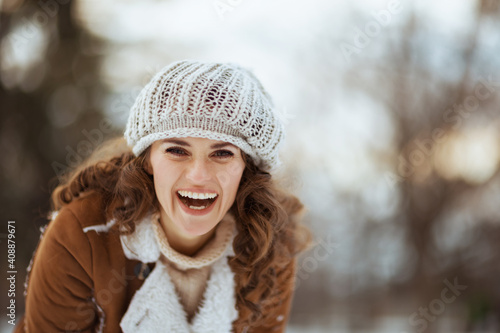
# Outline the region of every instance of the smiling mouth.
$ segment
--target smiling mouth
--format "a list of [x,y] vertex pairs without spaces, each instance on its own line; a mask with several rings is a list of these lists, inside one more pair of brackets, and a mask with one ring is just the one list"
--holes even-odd
[[207,199],[195,199],[188,197],[180,195],[182,194],[177,193],[177,195],[182,203],[190,209],[199,210],[205,209],[211,206],[213,202],[217,199],[218,195],[216,197]]

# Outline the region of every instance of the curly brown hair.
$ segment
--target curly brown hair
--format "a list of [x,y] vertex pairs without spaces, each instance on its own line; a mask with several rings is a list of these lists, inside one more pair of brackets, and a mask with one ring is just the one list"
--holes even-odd
[[[235,256],[230,259],[230,265],[237,276],[237,299],[245,307],[237,310],[251,312],[248,322],[242,323],[242,327],[257,325],[262,320],[271,299],[280,291],[276,283],[277,277],[294,259],[297,254],[305,249],[309,243],[311,234],[300,222],[305,208],[298,198],[277,185],[270,173],[260,170],[248,155],[242,152],[245,167],[234,203],[230,209],[236,219],[238,232],[233,243]],[[159,210],[159,203],[156,197],[152,175],[146,171],[146,165],[149,161],[150,147],[136,158],[121,137],[106,143],[83,164],[67,175],[60,185],[55,188],[51,197],[52,210],[58,210],[74,200],[91,192],[99,192],[106,206],[106,218],[115,220],[121,233],[134,233],[136,221],[140,221],[152,210]]]

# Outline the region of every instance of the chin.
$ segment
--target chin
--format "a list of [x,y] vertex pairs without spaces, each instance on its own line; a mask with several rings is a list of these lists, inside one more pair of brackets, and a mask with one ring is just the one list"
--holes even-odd
[[216,224],[210,226],[199,220],[193,220],[189,219],[192,221],[186,221],[185,219],[183,225],[182,223],[182,228],[186,234],[193,237],[205,235],[215,228]]

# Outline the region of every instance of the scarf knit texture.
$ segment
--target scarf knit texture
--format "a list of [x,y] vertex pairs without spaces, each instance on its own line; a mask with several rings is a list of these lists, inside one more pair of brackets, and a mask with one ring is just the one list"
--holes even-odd
[[234,226],[234,220],[229,218],[224,219],[217,225],[215,234],[195,255],[189,256],[179,253],[170,246],[164,230],[159,219],[156,217],[153,218],[153,226],[155,234],[160,250],[162,263],[167,267],[170,277],[190,322],[201,301],[210,273],[210,268],[213,263],[222,256],[226,248],[231,245],[230,243],[232,239]]
[[192,257],[186,256],[171,248],[156,214],[151,214],[138,224],[134,233],[120,236],[123,249],[127,258],[148,263],[155,262],[155,267],[147,277],[140,289],[136,291],[119,325],[124,333],[178,332],[182,333],[231,332],[233,321],[237,319],[234,273],[228,263],[228,257],[234,255],[232,241],[236,233],[234,217],[228,212],[219,223],[213,238]]

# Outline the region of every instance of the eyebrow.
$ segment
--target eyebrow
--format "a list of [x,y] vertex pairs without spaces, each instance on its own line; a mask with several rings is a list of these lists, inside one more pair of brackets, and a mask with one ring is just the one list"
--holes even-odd
[[[173,143],[182,146],[191,147],[191,145],[187,142],[183,140],[175,139],[164,139],[163,142],[168,143]],[[216,143],[211,145],[210,148],[213,149],[217,149],[222,148],[228,146],[235,146],[232,144],[227,142],[223,142],[221,143]]]

